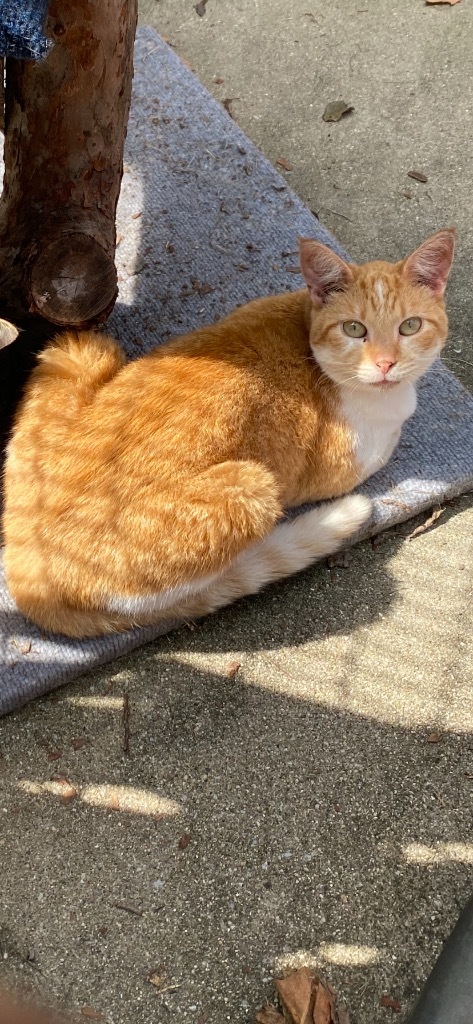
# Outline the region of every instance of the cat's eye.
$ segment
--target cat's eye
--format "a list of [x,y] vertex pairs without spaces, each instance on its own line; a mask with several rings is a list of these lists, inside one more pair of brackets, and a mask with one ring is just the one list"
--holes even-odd
[[404,336],[409,336],[414,334],[418,332],[422,326],[422,322],[421,318],[417,317],[410,317],[402,322],[399,328],[399,333]]
[[352,338],[364,338],[367,334],[367,329],[364,324],[358,321],[354,320],[348,320],[343,323],[343,327],[344,333],[348,336]]

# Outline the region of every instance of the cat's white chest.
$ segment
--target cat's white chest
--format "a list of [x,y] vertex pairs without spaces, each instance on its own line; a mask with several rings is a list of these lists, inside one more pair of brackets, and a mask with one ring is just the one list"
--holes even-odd
[[364,389],[353,393],[343,389],[341,407],[342,415],[351,430],[354,452],[361,481],[376,472],[387,462],[398,442],[403,423],[416,411],[416,394],[414,386],[410,382],[402,381],[394,388],[388,391],[373,389],[369,391]]

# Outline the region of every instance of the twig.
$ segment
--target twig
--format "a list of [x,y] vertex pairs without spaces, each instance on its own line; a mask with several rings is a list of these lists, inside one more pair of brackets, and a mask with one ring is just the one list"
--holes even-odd
[[130,717],[129,696],[127,692],[123,696],[123,751],[128,757],[130,753],[129,745],[130,743],[129,715]]
[[143,911],[137,908],[136,908],[129,904],[124,902],[115,902],[113,905],[118,909],[123,910],[133,915],[138,916],[143,916]]

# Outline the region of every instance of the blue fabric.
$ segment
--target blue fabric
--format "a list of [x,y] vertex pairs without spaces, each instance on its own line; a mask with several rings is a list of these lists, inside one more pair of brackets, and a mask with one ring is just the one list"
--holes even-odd
[[0,55],[25,60],[38,60],[45,56],[52,44],[44,34],[44,26],[46,18],[49,0],[0,0]]

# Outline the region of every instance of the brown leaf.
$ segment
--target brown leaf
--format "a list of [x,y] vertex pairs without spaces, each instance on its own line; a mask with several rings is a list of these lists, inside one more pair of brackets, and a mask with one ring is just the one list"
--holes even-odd
[[284,157],[279,157],[281,158],[277,158],[276,163],[280,166],[285,170],[289,172],[293,170],[293,168]]
[[228,97],[222,100],[222,104],[225,109],[231,118],[234,119],[234,115],[231,109],[231,105],[234,101],[240,99],[237,97]]
[[189,846],[190,840],[190,833],[183,833],[179,840],[177,845],[179,850],[185,850]]
[[328,557],[327,564],[329,568],[348,568],[351,560],[348,551],[343,551]]
[[411,540],[427,531],[439,518],[445,510],[444,508],[438,508],[433,510],[431,515],[426,521],[415,529],[409,534],[407,539]]
[[[332,990],[317,976],[313,976],[311,972],[306,966],[290,973],[286,978],[276,980],[276,986],[284,1013],[284,1018],[288,1024],[349,1024],[348,1016],[345,1010],[339,1011],[336,1005],[336,999]],[[270,1017],[267,1021],[263,1018],[261,1024],[280,1024],[277,1018],[272,1021]]]
[[407,172],[407,176],[421,183],[426,183],[428,180],[428,178],[422,171],[413,169]]
[[81,1009],[81,1014],[88,1019],[92,1020],[101,1021],[105,1021],[106,1019],[105,1015],[89,1006],[83,1006]]
[[322,117],[325,122],[338,122],[343,117],[355,110],[354,105],[348,104],[342,100],[334,101],[327,104]]
[[386,994],[383,994],[380,999],[380,1006],[392,1009],[395,1012],[401,1012],[401,1006],[399,1002],[394,998]]
[[159,989],[163,986],[166,980],[166,974],[167,973],[163,972],[161,965],[157,970],[153,971],[148,975],[147,980],[150,983],[155,987]]
[[441,741],[442,739],[442,734],[441,734],[437,732],[433,732],[428,735],[427,735],[426,739],[428,743],[437,743]]
[[227,667],[226,676],[229,678],[234,678],[241,666],[241,663],[237,661],[231,661]]
[[142,215],[142,211],[141,211],[132,215],[131,218],[135,220],[141,217]]
[[49,762],[51,762],[59,759],[62,757],[63,751],[60,749],[56,749],[54,750],[50,750],[48,753],[47,758]]
[[258,1024],[285,1024],[285,1019],[283,1015],[276,1010],[276,1008],[267,1002],[257,1014],[255,1019]]
[[74,750],[78,750],[88,744],[88,739],[84,737],[79,737],[71,739],[71,744]]

